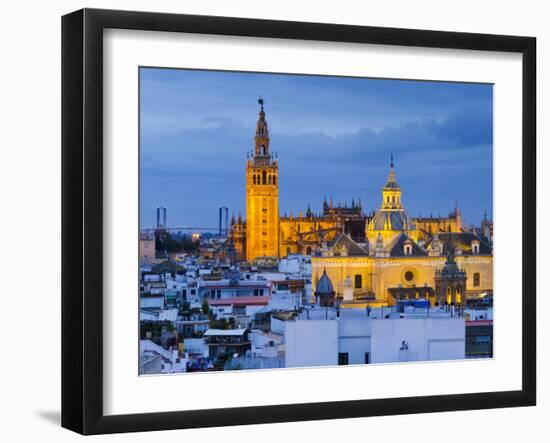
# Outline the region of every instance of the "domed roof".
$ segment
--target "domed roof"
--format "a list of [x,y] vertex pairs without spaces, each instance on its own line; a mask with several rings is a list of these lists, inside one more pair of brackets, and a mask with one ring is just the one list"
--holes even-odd
[[441,271],[441,274],[448,275],[448,276],[462,273],[463,271],[460,270],[455,260],[454,259],[454,251],[450,250],[447,256],[447,259],[444,266]]
[[324,270],[322,275],[317,284],[316,288],[315,295],[327,295],[331,296],[335,294],[334,290],[333,289],[333,285],[325,270]]
[[378,210],[371,221],[372,230],[380,231],[386,229],[386,224],[388,224],[390,230],[395,231],[416,230],[416,226],[412,218],[403,210]]

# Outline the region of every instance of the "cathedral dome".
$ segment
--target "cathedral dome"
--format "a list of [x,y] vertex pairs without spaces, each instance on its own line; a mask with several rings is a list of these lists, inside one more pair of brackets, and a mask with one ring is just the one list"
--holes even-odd
[[317,284],[316,288],[315,295],[320,296],[332,296],[335,294],[332,283],[325,270],[324,270],[322,275]]
[[371,229],[377,231],[387,230],[396,231],[403,231],[416,230],[416,226],[412,218],[403,210],[378,210],[371,221]]
[[390,170],[387,181],[382,191],[382,203],[380,208],[375,214],[368,226],[368,230],[373,231],[412,231],[416,230],[416,225],[413,220],[404,210],[401,199],[401,190],[396,180],[393,159],[393,154],[391,157]]

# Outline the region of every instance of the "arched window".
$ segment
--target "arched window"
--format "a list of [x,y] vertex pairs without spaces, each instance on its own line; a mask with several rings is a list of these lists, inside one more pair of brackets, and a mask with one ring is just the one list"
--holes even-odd
[[268,184],[270,184],[271,186],[272,177],[270,174],[268,177]]
[[276,185],[277,184],[276,181],[277,180],[275,174],[273,177],[273,185]]
[[395,196],[392,196],[392,203],[395,203]]
[[358,289],[362,288],[362,277],[360,274],[356,274],[354,277],[354,286],[357,290]]
[[387,203],[391,202],[390,201],[390,196],[387,196]]
[[309,245],[306,250],[306,255],[311,255],[312,251],[312,249]]
[[256,184],[256,175],[254,175],[253,178],[253,184]]
[[480,286],[480,273],[474,273],[473,276],[473,286],[478,287]]
[[288,246],[286,249],[287,256],[290,254],[291,250],[290,246],[289,248]]
[[262,184],[265,185],[266,183],[267,178],[267,174],[265,170],[263,171],[262,172]]
[[261,155],[265,155],[266,151],[266,149],[265,145],[262,144],[261,147]]

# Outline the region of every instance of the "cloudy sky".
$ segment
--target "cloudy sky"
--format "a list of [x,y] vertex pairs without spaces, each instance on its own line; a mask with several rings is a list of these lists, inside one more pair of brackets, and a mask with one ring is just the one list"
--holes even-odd
[[467,223],[479,224],[485,209],[492,214],[492,145],[493,93],[491,85],[375,79],[197,71],[142,68],[140,72],[140,169],[141,226],[152,227],[155,223],[155,207],[167,206],[169,226],[217,227],[218,207],[226,205],[231,213],[245,213],[245,164],[247,152],[253,148],[253,137],[259,108],[258,97],[263,96],[271,139],[271,149],[278,152],[280,175],[279,203],[281,213],[305,211],[309,203],[314,211],[320,211],[324,196],[332,196],[335,202],[361,198],[365,211],[378,208],[381,198],[380,192],[388,173],[390,153],[394,154],[396,175],[403,192],[403,204],[411,216],[447,214],[457,202]]

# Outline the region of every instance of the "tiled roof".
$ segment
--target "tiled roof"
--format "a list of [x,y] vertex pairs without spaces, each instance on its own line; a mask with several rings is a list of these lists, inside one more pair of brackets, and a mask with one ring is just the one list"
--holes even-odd
[[405,234],[401,234],[390,249],[390,257],[397,257],[406,256],[404,252],[404,244],[408,239],[411,243],[412,248],[411,252],[411,256],[425,256],[429,254]]
[[325,270],[322,275],[317,284],[316,288],[315,295],[334,295],[334,291],[332,283]]
[[[437,233],[439,240],[443,246],[443,251],[446,255],[450,247],[460,250],[464,254],[472,254],[472,248],[471,244],[473,240],[479,241],[479,254],[484,255],[492,254],[492,247],[483,239],[470,232],[462,232],[458,233]],[[428,249],[433,240],[433,238],[426,242],[425,247]]]
[[252,296],[248,297],[235,297],[223,299],[207,299],[210,306],[227,306],[232,305],[243,306],[250,305],[248,306],[257,305],[267,305],[272,298],[269,296]]
[[328,246],[333,250],[343,246],[346,248],[347,254],[349,256],[363,256],[368,255],[368,251],[367,251],[361,247],[351,239],[348,235],[343,233],[339,233],[335,238]]
[[372,225],[374,230],[384,230],[387,222],[391,225],[391,230],[397,231],[412,230],[416,229],[416,226],[412,218],[408,216],[406,212],[402,210],[385,210],[383,211],[381,210],[376,212],[376,213],[372,220]]

